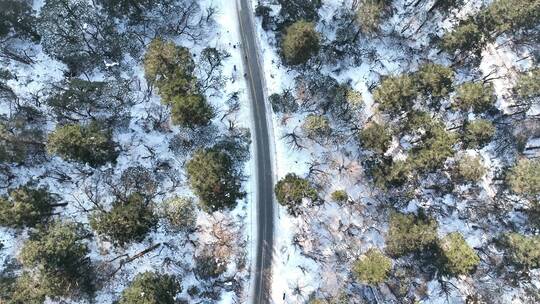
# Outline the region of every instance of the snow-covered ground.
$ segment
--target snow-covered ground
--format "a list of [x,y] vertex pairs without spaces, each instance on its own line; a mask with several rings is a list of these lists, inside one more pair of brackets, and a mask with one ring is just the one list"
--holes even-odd
[[[87,224],[91,204],[88,190],[94,188],[101,194],[103,201],[111,202],[110,190],[102,179],[111,176],[115,181],[127,167],[141,166],[152,171],[160,164],[167,164],[169,168],[157,191],[156,202],[178,195],[194,196],[186,182],[184,165],[190,155],[178,155],[168,145],[174,137],[185,131],[168,125],[169,131],[156,131],[149,125],[165,109],[155,92],[146,99],[147,86],[141,61],[126,57],[126,70],[121,73],[133,83],[135,99],[140,100],[130,110],[131,119],[127,127],[115,131],[114,140],[119,144],[121,152],[116,164],[103,167],[89,175],[81,173],[80,166],[62,160],[56,157],[37,167],[12,167],[12,173],[16,178],[10,181],[9,187],[15,187],[34,179],[42,186],[48,186],[51,192],[59,195],[68,205],[59,216]],[[251,159],[244,164],[243,172],[246,177],[242,187],[248,196],[233,210],[209,214],[199,209],[197,219],[197,232],[190,235],[168,231],[163,223],[142,242],[132,244],[124,248],[116,248],[107,242],[96,238],[90,241],[91,259],[99,269],[108,270],[118,267],[119,260],[112,262],[115,257],[122,255],[132,256],[155,244],[162,244],[158,249],[127,264],[98,291],[94,299],[96,303],[112,303],[137,273],[149,270],[178,274],[182,279],[183,291],[179,298],[189,298],[187,291],[189,287],[204,284],[193,275],[194,256],[207,245],[216,243],[215,227],[220,224],[225,225],[234,238],[227,241],[231,247],[229,264],[223,277],[231,278],[242,286],[240,290],[230,282],[220,289],[220,303],[244,303],[249,289],[249,267],[252,255],[253,217],[252,173],[253,165]],[[208,97],[218,114],[213,122],[213,141],[227,132],[232,123],[236,129],[251,128],[249,105],[239,44],[240,40],[236,7],[228,0],[199,1],[200,12],[205,12],[212,7],[216,12],[213,18],[215,23],[211,24],[204,39],[198,43],[180,38],[175,41],[178,45],[187,46],[197,59],[204,47],[212,47],[228,53],[222,64],[221,73],[225,80],[224,85],[216,92],[210,92]],[[44,54],[39,45],[33,48],[35,64],[27,65],[7,60],[0,62],[0,67],[5,67],[18,76],[15,80],[10,80],[8,84],[21,99],[32,98],[47,99],[49,85],[62,82],[66,66]],[[8,258],[14,258],[27,237],[27,233],[1,228],[0,239],[4,246],[0,253],[0,264],[4,264]],[[50,131],[55,127],[54,119],[49,119],[45,130]],[[38,11],[43,5],[44,1],[36,0],[33,7]],[[97,73],[90,78],[94,80],[106,80],[102,74]],[[71,180],[62,181],[55,172],[61,172]],[[10,113],[10,108],[3,104],[0,108],[2,113]],[[236,109],[232,102],[236,96],[240,106]],[[91,168],[87,167],[82,169],[91,173]]]
[[[276,176],[277,180],[291,172],[303,177],[309,174],[322,185],[321,195],[326,201],[297,217],[290,216],[286,209],[278,205],[275,232],[272,296],[275,303],[304,303],[314,291],[336,296],[346,282],[350,282],[351,262],[372,247],[383,248],[387,224],[387,208],[379,201],[380,193],[366,179],[357,142],[351,139],[327,146],[305,139],[303,149],[294,148],[285,135],[300,129],[307,112],[292,114],[272,114]],[[131,80],[135,103],[129,110],[131,119],[128,125],[115,131],[114,139],[120,146],[121,153],[116,164],[105,166],[95,171],[54,157],[43,164],[32,167],[11,167],[13,177],[2,191],[33,181],[47,187],[69,205],[61,211],[60,217],[87,224],[92,191],[101,193],[103,201],[110,204],[113,197],[107,179],[118,180],[122,172],[130,167],[139,166],[153,170],[164,164],[168,166],[167,172],[155,171],[162,181],[155,198],[158,202],[176,195],[194,196],[186,182],[184,166],[190,156],[172,151],[169,142],[186,131],[169,125],[162,130],[154,130],[151,124],[167,111],[155,91],[147,97],[148,89],[140,60],[129,57],[122,64],[127,67],[121,76]],[[246,178],[242,188],[248,195],[234,210],[209,214],[198,210],[197,231],[191,235],[169,231],[163,223],[142,242],[119,248],[99,238],[90,239],[91,259],[99,270],[108,271],[119,266],[118,255],[132,256],[156,244],[161,244],[158,249],[125,265],[97,292],[94,301],[98,303],[112,303],[137,273],[149,270],[178,274],[182,277],[183,292],[178,297],[197,301],[187,293],[191,286],[205,285],[193,273],[194,257],[204,249],[218,241],[215,232],[226,227],[229,259],[224,277],[231,278],[239,287],[228,281],[221,286],[219,303],[247,303],[250,267],[254,253],[255,209],[253,150],[250,159],[243,165]],[[421,7],[410,7],[415,0],[394,0],[395,13],[383,26],[383,33],[394,32],[415,38],[397,41],[391,34],[362,41],[364,50],[377,54],[357,64],[345,61],[321,65],[321,73],[332,77],[340,83],[347,83],[362,96],[363,106],[357,118],[361,126],[378,112],[370,90],[385,76],[414,71],[427,60],[447,65],[452,64],[447,55],[428,47],[431,29],[436,28],[436,34],[441,35],[456,25],[458,20],[474,13],[491,0],[469,0],[458,10],[447,16],[436,15],[424,24],[425,11],[434,1],[422,1]],[[217,91],[209,91],[207,97],[218,112],[211,130],[213,139],[225,134],[232,123],[237,128],[251,129],[250,107],[243,68],[236,6],[233,0],[198,0],[202,12],[215,7],[216,13],[201,43],[179,37],[175,42],[188,48],[198,59],[204,47],[213,47],[228,52],[220,71],[227,81]],[[410,201],[401,211],[413,212],[422,206],[453,211],[438,218],[440,237],[455,231],[461,232],[469,245],[475,248],[487,246],[493,234],[505,228],[498,225],[500,219],[488,215],[472,223],[465,217],[481,204],[492,203],[497,191],[493,180],[507,160],[496,157],[497,142],[479,151],[464,152],[480,156],[489,170],[480,183],[477,201],[464,203],[458,194],[435,198],[428,195]],[[484,48],[478,71],[458,71],[457,82],[488,77],[494,85],[498,99],[497,106],[504,113],[510,113],[511,91],[519,72],[530,68],[531,63],[527,49],[517,51],[502,38]],[[0,66],[14,72],[17,77],[7,83],[22,100],[45,100],[51,92],[50,85],[62,82],[67,67],[43,53],[40,46],[27,46],[35,63],[28,65],[9,60],[0,60]],[[266,84],[267,96],[293,88],[300,72],[283,64],[273,31],[264,31],[258,18],[256,23]],[[440,296],[444,288],[436,279],[426,282],[427,303],[464,303],[464,296],[477,292],[469,278],[453,278],[448,281],[455,287],[445,296]],[[317,28],[326,42],[336,38],[336,17],[345,3],[348,8],[353,0],[325,0],[320,10]],[[15,256],[28,236],[27,232],[0,228],[0,266]],[[520,298],[523,285],[499,290],[501,303],[525,303]],[[349,196],[348,203],[331,202],[330,194],[336,190],[346,190]],[[523,217],[509,209],[505,218],[519,224]],[[486,275],[480,282],[497,287],[497,283],[485,269],[481,269]],[[467,185],[459,185],[456,193],[464,194],[476,190]],[[392,298],[386,286],[372,297]],[[44,128],[48,133],[55,128],[55,120],[49,117]],[[93,80],[106,80],[107,75],[97,73],[89,76]],[[2,104],[0,113],[7,114],[13,111],[7,104]],[[268,0],[275,16],[281,7]],[[39,10],[43,5],[43,0],[34,0],[34,9]],[[538,272],[532,272],[533,284],[539,285]],[[538,146],[538,140],[532,139],[526,147]],[[239,107],[233,105],[234,96],[238,97]],[[253,0],[254,7],[261,1]],[[486,225],[479,230],[478,223]],[[112,67],[119,63],[107,63]]]
[[[313,167],[320,170],[326,178],[315,175],[323,180],[325,201],[321,206],[310,207],[298,217],[291,216],[284,207],[278,206],[278,219],[276,223],[275,252],[273,275],[272,295],[275,303],[304,303],[312,293],[318,291],[335,296],[350,279],[350,262],[372,247],[383,247],[387,220],[383,216],[383,208],[377,198],[377,192],[362,174],[364,170],[356,155],[359,150],[355,141],[325,147],[308,140],[301,141],[304,149],[296,149],[285,135],[299,129],[307,113],[301,110],[293,114],[272,113],[275,136],[277,172],[278,179],[291,172],[305,177]],[[366,58],[359,65],[334,63],[320,66],[322,73],[333,77],[341,83],[349,83],[353,89],[361,93],[363,104],[360,120],[364,121],[376,112],[369,87],[380,82],[382,76],[415,71],[421,63],[427,60],[450,66],[451,60],[444,53],[429,49],[429,35],[435,29],[438,36],[456,26],[457,21],[476,12],[484,5],[492,1],[466,1],[462,7],[448,16],[437,15],[421,26],[422,20],[427,17],[422,10],[431,6],[434,1],[422,1],[422,7],[409,5],[419,1],[393,0],[394,13],[392,18],[384,23],[383,33],[393,29],[405,35],[414,33],[414,38],[398,44],[389,34],[362,41],[364,48],[377,52],[377,62]],[[507,113],[512,89],[518,72],[530,68],[531,64],[527,51],[518,54],[509,46],[490,45],[484,50],[479,72],[473,75],[477,79],[491,77],[498,99],[497,108]],[[455,231],[462,233],[470,247],[479,248],[488,244],[496,231],[501,231],[496,219],[489,219],[491,229],[481,230],[462,216],[472,207],[460,202],[460,198],[450,195],[437,199],[424,196],[423,201],[413,200],[401,210],[408,213],[427,206],[455,209],[453,213],[438,218],[440,237]],[[268,95],[294,88],[298,70],[286,66],[279,55],[277,40],[272,30],[262,30],[261,18],[257,25],[266,79]],[[426,291],[428,300],[421,303],[464,303],[466,295],[475,293],[474,288],[466,279],[450,279],[455,288],[447,296],[440,296],[443,286],[436,280],[428,282]],[[320,9],[316,28],[322,35],[324,41],[331,40],[335,37],[335,19],[343,5],[351,8],[351,0],[326,0]],[[495,195],[492,178],[503,165],[494,152],[498,144],[494,143],[478,152],[489,171],[480,183],[481,193],[479,201],[492,200]],[[353,203],[342,205],[330,203],[329,196],[334,190],[346,190]],[[520,287],[501,294],[501,303],[523,303],[519,299]],[[253,0],[254,7],[262,3],[272,9],[271,15],[276,17],[281,7],[274,1],[263,1]],[[471,80],[471,73],[459,73],[455,76],[459,82]],[[383,286],[380,292],[391,297]],[[428,48],[427,52],[410,52]]]

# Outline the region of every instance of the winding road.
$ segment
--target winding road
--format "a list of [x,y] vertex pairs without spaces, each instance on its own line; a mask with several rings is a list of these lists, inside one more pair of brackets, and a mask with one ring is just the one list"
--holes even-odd
[[250,0],[237,0],[236,4],[238,12],[240,31],[242,38],[242,48],[247,81],[250,91],[254,132],[253,136],[255,145],[256,204],[257,208],[257,215],[256,250],[255,263],[252,268],[251,295],[252,303],[270,303],[271,268],[273,253],[274,227],[273,172],[268,121],[270,121],[265,104],[265,95],[262,72],[256,40],[254,21]]

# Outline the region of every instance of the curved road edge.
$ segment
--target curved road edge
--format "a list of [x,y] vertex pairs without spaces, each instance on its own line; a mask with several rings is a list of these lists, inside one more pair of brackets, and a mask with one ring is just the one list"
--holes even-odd
[[273,187],[274,183],[273,138],[271,112],[267,107],[264,78],[257,41],[251,0],[237,0],[236,2],[242,43],[241,43],[248,86],[252,109],[251,110],[253,131],[252,132],[252,140],[255,144],[254,154],[255,158],[255,177],[256,183],[255,190],[257,231],[254,240],[256,246],[255,263],[252,263],[250,289],[250,303],[271,303],[271,286],[274,237],[274,227],[275,211]]

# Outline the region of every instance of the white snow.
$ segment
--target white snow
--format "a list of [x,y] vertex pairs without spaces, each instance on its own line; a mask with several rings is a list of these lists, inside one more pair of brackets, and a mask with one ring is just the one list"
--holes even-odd
[[[190,155],[177,155],[169,148],[169,142],[175,135],[186,131],[175,127],[167,126],[165,131],[155,131],[151,125],[157,111],[167,113],[155,91],[148,99],[144,99],[147,87],[141,62],[132,58],[126,58],[132,71],[123,71],[123,76],[132,80],[134,93],[139,102],[130,109],[131,120],[127,128],[119,129],[113,134],[122,151],[116,164],[103,166],[92,175],[83,174],[84,170],[91,173],[91,168],[67,162],[56,157],[35,168],[14,167],[12,171],[16,177],[9,186],[14,187],[30,180],[38,180],[41,185],[47,185],[52,192],[57,194],[69,205],[61,211],[61,217],[88,224],[88,209],[93,208],[87,191],[93,189],[100,192],[101,202],[108,206],[113,200],[110,190],[102,179],[110,172],[116,181],[126,168],[139,165],[153,170],[158,163],[167,163],[172,169],[167,172],[161,171],[157,174],[171,173],[179,183],[166,176],[158,190],[159,195],[155,199],[157,204],[163,199],[177,195],[193,195],[185,181],[184,165]],[[242,284],[243,291],[221,290],[220,303],[242,303],[247,295],[249,279],[249,267],[252,256],[253,220],[254,215],[252,178],[253,166],[252,157],[243,167],[246,178],[243,189],[248,195],[234,210],[216,213],[211,215],[199,210],[197,222],[198,231],[190,235],[167,230],[165,223],[160,222],[157,230],[149,235],[143,242],[130,244],[125,248],[116,248],[106,241],[96,238],[88,242],[91,252],[90,257],[98,269],[110,270],[119,266],[120,260],[109,262],[121,254],[132,256],[153,245],[160,243],[160,247],[126,265],[97,292],[94,301],[98,303],[112,303],[137,273],[150,270],[181,275],[183,282],[183,291],[180,297],[186,297],[188,287],[202,283],[193,275],[194,255],[205,247],[218,241],[212,233],[218,223],[227,221],[230,229],[238,238],[230,241],[234,249],[228,252],[227,270],[224,276],[231,277]],[[215,23],[209,31],[207,38],[197,44],[187,40],[177,39],[176,43],[188,47],[197,59],[204,47],[213,47],[227,52],[229,56],[223,60],[222,73],[226,81],[218,92],[209,92],[208,99],[219,112],[213,123],[216,137],[227,132],[230,121],[238,128],[250,128],[249,101],[246,92],[246,83],[242,77],[244,73],[239,45],[240,37],[235,6],[227,0],[198,1],[202,12],[211,6],[216,9]],[[40,47],[27,46],[35,61],[33,65],[25,65],[11,61],[0,62],[1,66],[13,71],[18,78],[7,83],[22,100],[37,98],[43,102],[48,96],[50,85],[60,83],[64,78],[65,66],[43,53]],[[8,258],[16,257],[18,251],[27,237],[27,233],[3,228],[0,231],[0,239],[4,247],[0,252],[0,263],[4,264]],[[226,102],[233,94],[237,94],[240,105],[239,111],[232,111],[227,117],[223,117],[231,105]],[[56,172],[61,172],[70,178],[72,182],[64,182],[56,178]],[[99,73],[90,76],[92,80],[105,80],[107,76]],[[50,118],[45,129],[49,132],[55,128],[55,122]],[[104,62],[105,67],[112,68],[122,64],[118,62]],[[39,11],[43,5],[43,1],[36,0],[33,8]],[[0,108],[2,113],[9,113],[11,109],[3,104]],[[231,284],[227,282],[226,287],[231,288]]]
[[[275,146],[270,146],[274,157],[276,181],[291,172],[305,177],[312,168],[322,171],[313,175],[323,187],[321,194],[325,203],[307,208],[306,213],[294,218],[282,207],[277,205],[273,267],[272,296],[275,303],[304,303],[312,293],[320,290],[335,295],[350,278],[351,263],[371,247],[385,248],[387,206],[379,200],[378,192],[366,179],[355,139],[328,148],[307,139],[303,141],[304,149],[294,149],[285,136],[300,127],[307,113],[285,115],[274,113],[266,102],[272,120],[268,122]],[[132,71],[124,71],[122,75],[133,80],[137,102],[130,110],[131,120],[127,128],[116,130],[114,137],[121,147],[122,152],[115,165],[106,165],[89,177],[90,168],[67,162],[55,157],[41,166],[11,168],[15,177],[8,186],[12,188],[34,179],[47,186],[69,204],[61,213],[61,217],[88,224],[88,210],[92,207],[89,190],[99,191],[106,207],[112,202],[111,190],[103,180],[110,171],[116,181],[122,171],[131,166],[154,168],[160,163],[168,163],[175,178],[164,177],[156,201],[178,195],[194,196],[187,185],[183,167],[190,155],[177,155],[169,147],[170,139],[185,131],[167,124],[162,131],[153,130],[151,123],[161,112],[168,114],[155,92],[148,99],[144,99],[147,89],[143,68],[139,60],[125,58]],[[227,252],[229,256],[225,277],[233,277],[243,284],[239,293],[222,288],[219,303],[245,303],[250,289],[249,266],[254,256],[256,228],[254,152],[251,148],[251,159],[244,164],[246,198],[234,210],[209,214],[199,211],[197,219],[198,232],[190,235],[168,231],[163,223],[142,242],[119,248],[97,238],[89,242],[91,257],[100,271],[118,267],[119,261],[109,262],[123,253],[132,256],[154,244],[162,243],[158,249],[124,266],[95,296],[95,303],[112,303],[137,273],[149,270],[183,275],[183,291],[178,297],[186,297],[189,286],[204,284],[193,274],[194,258],[206,246],[213,245],[218,241],[212,229],[224,222],[236,235],[228,240],[235,247]],[[332,65],[321,65],[321,73],[334,77],[339,83],[348,83],[362,95],[363,105],[358,118],[362,125],[370,118],[379,119],[370,88],[385,76],[414,71],[426,60],[451,65],[448,56],[433,49],[426,53],[421,51],[429,44],[433,27],[439,36],[456,25],[458,21],[476,12],[491,0],[469,1],[447,18],[437,14],[424,25],[425,11],[435,0],[425,1],[418,7],[412,7],[413,0],[394,0],[395,15],[384,23],[382,35],[361,41],[365,50],[374,51],[378,60],[364,58],[360,65],[345,61]],[[214,47],[230,54],[223,62],[222,74],[226,79],[225,85],[216,92],[208,92],[208,99],[219,112],[213,124],[216,137],[226,132],[230,122],[241,128],[253,128],[243,67],[236,7],[231,0],[205,0],[200,2],[202,11],[212,6],[218,9],[207,38],[200,44],[187,39],[176,39],[176,43],[187,47],[198,57],[204,47]],[[491,227],[487,230],[470,223],[464,216],[482,204],[499,204],[493,201],[497,190],[494,180],[498,171],[507,164],[496,155],[496,142],[479,151],[466,151],[481,156],[488,172],[477,185],[458,185],[456,194],[464,195],[478,188],[480,193],[473,203],[452,194],[437,199],[428,195],[411,201],[399,210],[414,213],[421,207],[449,209],[446,215],[437,217],[439,237],[455,231],[462,233],[470,247],[486,246],[494,234],[504,230],[496,217],[487,214],[482,220]],[[498,99],[497,108],[509,114],[512,103],[511,89],[518,73],[532,67],[528,49],[516,49],[502,37],[484,49],[478,72],[470,73],[458,71],[457,82],[488,77],[494,85]],[[64,79],[65,65],[45,55],[40,46],[22,45],[34,57],[35,64],[26,65],[12,61],[0,61],[0,66],[13,71],[18,78],[7,83],[22,100],[45,100],[50,92],[50,85],[59,83]],[[273,33],[262,29],[260,20],[256,20],[260,57],[264,72],[267,96],[293,88],[299,72],[286,66],[278,55],[276,38]],[[464,295],[476,292],[466,277],[449,280],[456,287],[447,298],[441,295],[441,284],[435,280],[426,282],[429,299],[421,303],[464,303]],[[352,0],[326,0],[319,11],[320,17],[317,27],[326,41],[336,37],[335,18],[341,5],[351,6]],[[15,256],[28,236],[27,232],[0,228],[0,240],[4,247],[0,252],[0,266]],[[505,291],[502,301],[506,303],[525,303],[519,298],[524,285]],[[406,156],[403,147],[407,144],[394,140],[392,149],[387,153],[396,159]],[[331,201],[331,192],[344,189],[349,195],[349,202],[341,204]],[[224,117],[230,106],[226,101],[237,92],[241,110]],[[508,217],[519,223],[522,216],[509,209]],[[526,147],[539,147],[540,139],[530,138]],[[7,114],[13,110],[8,104],[1,104],[0,113]],[[390,33],[399,33],[410,38],[398,42]],[[94,80],[105,80],[106,75],[97,72],[89,77]],[[107,68],[122,66],[123,62],[103,62]],[[50,131],[55,127],[54,119],[48,119],[45,130]],[[539,149],[525,150],[528,156],[537,158]],[[41,0],[35,0],[33,6],[38,12],[45,2]],[[539,284],[538,272],[532,272],[533,284]],[[277,14],[280,5],[272,4],[273,14]],[[539,106],[530,110],[529,115],[540,112]],[[62,182],[60,173],[72,180]],[[252,0],[254,7],[260,0]]]
[[[322,206],[308,207],[306,213],[294,218],[280,205],[276,226],[275,251],[273,270],[272,296],[275,303],[304,303],[311,293],[319,289],[329,294],[339,291],[349,276],[350,264],[335,260],[335,252],[348,254],[349,263],[370,247],[384,247],[385,223],[387,219],[376,217],[384,207],[376,198],[377,191],[370,186],[363,175],[363,169],[355,154],[358,148],[348,144],[343,147],[324,147],[304,139],[305,149],[298,150],[283,136],[300,128],[306,113],[301,110],[293,115],[273,113],[276,150],[277,178],[283,177],[288,173],[295,173],[300,176],[307,175],[311,166],[321,162],[318,183],[323,185],[325,202]],[[321,65],[322,74],[332,76],[341,83],[350,83],[353,89],[361,92],[364,104],[360,119],[363,123],[377,112],[369,86],[379,82],[382,76],[415,71],[421,63],[429,60],[449,66],[452,62],[448,56],[436,50],[430,50],[428,54],[412,54],[411,50],[416,51],[428,46],[434,29],[439,36],[453,28],[460,20],[475,13],[491,1],[465,1],[464,5],[447,17],[437,14],[422,27],[421,22],[427,17],[425,12],[435,1],[422,1],[420,7],[410,5],[418,1],[394,0],[394,16],[384,24],[383,32],[388,33],[393,30],[404,35],[415,35],[401,44],[392,39],[389,34],[362,41],[362,46],[377,53],[379,60],[375,62],[365,57],[359,65],[339,62],[335,65]],[[477,80],[490,75],[498,98],[497,107],[506,112],[511,99],[511,88],[515,82],[516,72],[528,69],[531,65],[526,48],[517,54],[511,45],[499,45],[504,41],[498,41],[485,49],[479,72],[473,76]],[[458,231],[463,234],[468,244],[473,247],[483,247],[494,237],[462,216],[471,213],[476,207],[452,195],[436,200],[427,195],[422,202],[413,200],[401,210],[407,212],[416,212],[419,206],[434,208],[447,208],[455,211],[437,218],[441,237],[451,232]],[[261,52],[269,94],[281,93],[284,89],[294,89],[294,79],[300,74],[294,69],[288,69],[282,62],[278,54],[276,38],[272,31],[264,31],[259,20],[257,27]],[[493,181],[495,174],[506,164],[496,157],[495,143],[477,152],[482,158],[484,164],[489,170],[478,184],[480,193],[477,204],[492,204],[497,188]],[[420,303],[463,303],[465,295],[476,292],[462,277],[451,281],[457,288],[447,297],[440,294],[442,288],[436,280],[428,282],[428,294],[434,296]],[[351,6],[352,1],[344,0],[323,1],[316,28],[327,42],[335,37],[335,18],[341,5]],[[341,206],[330,202],[329,195],[333,190],[347,190],[353,202],[351,206]],[[261,2],[273,9],[271,15],[276,16],[281,8],[273,2],[252,0],[254,6]],[[403,150],[396,149],[400,143],[394,140],[393,148],[387,153],[395,157],[404,156]],[[471,75],[458,70],[457,82],[471,80]],[[357,232],[354,239],[338,239],[345,235],[340,229]],[[500,232],[504,228],[496,224],[497,218],[488,218],[490,223],[495,223],[492,233]],[[463,185],[458,192],[464,193],[471,190],[471,185]],[[514,298],[507,296],[508,302],[521,303]],[[340,252],[336,243],[348,247]],[[450,123],[456,118],[449,114],[447,119]],[[375,222],[369,222],[369,216],[375,217]],[[537,145],[532,138],[528,145]],[[448,128],[454,127],[449,123]]]

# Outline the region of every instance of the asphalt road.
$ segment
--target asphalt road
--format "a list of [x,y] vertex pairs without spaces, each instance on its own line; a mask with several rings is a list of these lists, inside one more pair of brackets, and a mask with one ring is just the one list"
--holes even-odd
[[256,172],[257,238],[255,264],[253,269],[252,290],[252,303],[270,303],[271,266],[273,254],[274,224],[274,210],[272,160],[270,152],[270,140],[268,130],[267,115],[261,66],[258,59],[258,51],[252,9],[249,0],[238,0],[237,5],[242,41],[242,48],[247,81],[249,86],[254,124],[254,137],[256,164]]

